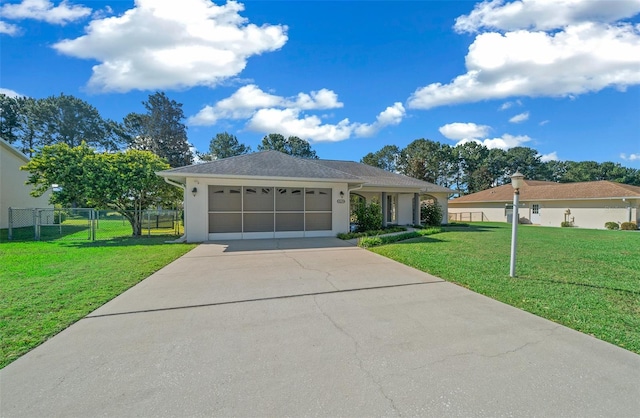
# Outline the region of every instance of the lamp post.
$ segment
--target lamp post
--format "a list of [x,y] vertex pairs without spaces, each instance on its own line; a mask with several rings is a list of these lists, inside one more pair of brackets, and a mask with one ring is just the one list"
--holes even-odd
[[517,230],[519,219],[518,209],[519,201],[519,190],[523,183],[524,175],[517,171],[511,177],[511,183],[514,190],[513,205],[512,228],[511,248],[510,267],[510,277],[515,277],[516,256],[517,236]]

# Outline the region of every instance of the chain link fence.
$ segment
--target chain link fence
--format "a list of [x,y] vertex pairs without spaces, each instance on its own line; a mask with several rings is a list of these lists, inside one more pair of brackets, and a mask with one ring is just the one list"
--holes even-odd
[[139,227],[141,236],[180,236],[184,230],[180,212],[173,210],[149,210],[136,212],[130,211],[125,214],[110,210],[99,210],[87,208],[72,208],[62,209],[40,208],[9,208],[9,225],[7,236],[9,240],[86,240],[91,241],[112,239],[133,236],[132,219]]

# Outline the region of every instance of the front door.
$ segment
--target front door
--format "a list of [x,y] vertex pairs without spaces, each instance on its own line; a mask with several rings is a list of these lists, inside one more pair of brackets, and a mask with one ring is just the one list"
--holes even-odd
[[540,224],[540,204],[534,203],[536,204],[532,204],[531,209],[531,216],[530,220],[532,224]]

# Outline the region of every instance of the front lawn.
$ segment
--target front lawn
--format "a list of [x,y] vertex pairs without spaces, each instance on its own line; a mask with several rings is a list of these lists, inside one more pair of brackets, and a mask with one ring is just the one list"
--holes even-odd
[[92,311],[195,247],[189,244],[164,244],[165,240],[176,237],[120,238],[109,241],[81,242],[60,241],[42,242],[0,242],[0,324],[0,368],[4,366],[80,319]]
[[375,252],[465,287],[482,294],[640,354],[640,232],[592,230],[568,228],[556,228],[520,225],[518,239],[517,278],[509,278],[511,226],[504,223],[477,223],[465,228],[446,227],[443,233],[370,249]]

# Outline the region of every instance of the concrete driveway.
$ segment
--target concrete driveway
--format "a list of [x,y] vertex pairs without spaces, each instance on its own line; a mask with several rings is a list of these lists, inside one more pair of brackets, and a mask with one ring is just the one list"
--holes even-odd
[[61,417],[311,416],[637,416],[640,409],[640,356],[487,298],[336,239],[288,239],[203,244],[0,371],[0,416]]

